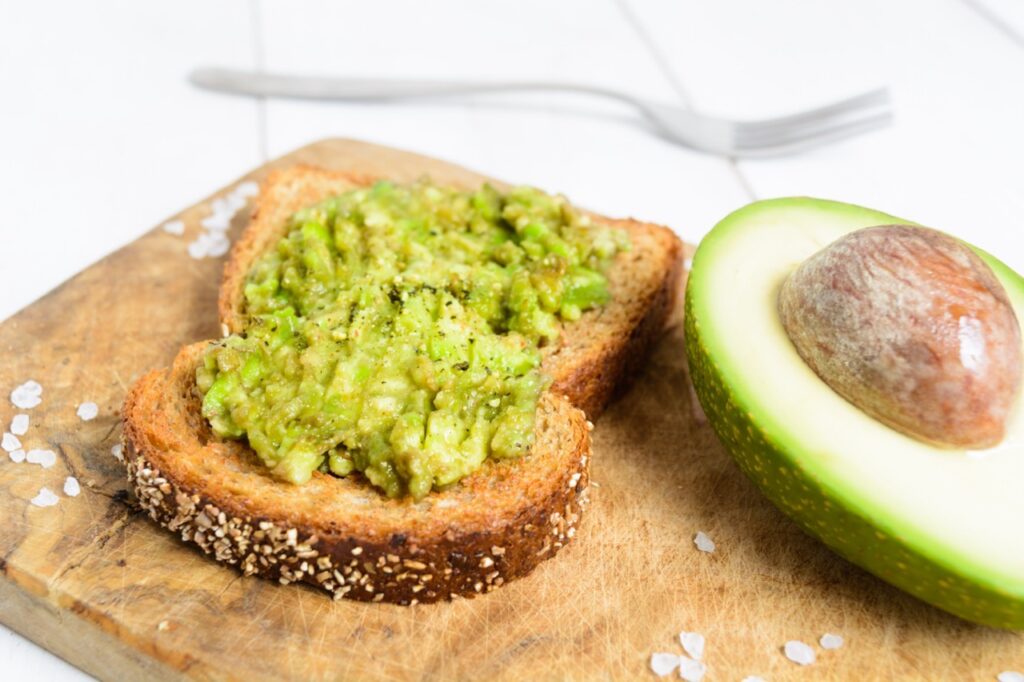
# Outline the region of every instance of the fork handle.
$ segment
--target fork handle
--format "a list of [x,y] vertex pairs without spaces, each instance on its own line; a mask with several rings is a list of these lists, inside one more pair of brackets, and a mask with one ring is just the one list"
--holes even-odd
[[476,93],[508,91],[556,91],[581,93],[605,97],[638,106],[638,101],[629,95],[612,89],[578,83],[530,81],[460,81],[296,76],[222,68],[199,68],[190,73],[190,81],[199,87],[224,92],[254,96],[328,100],[366,101],[424,97],[455,96]]

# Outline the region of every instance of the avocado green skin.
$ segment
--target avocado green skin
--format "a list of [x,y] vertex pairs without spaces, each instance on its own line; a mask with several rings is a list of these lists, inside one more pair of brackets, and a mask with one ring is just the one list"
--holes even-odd
[[[923,543],[902,536],[899,519],[877,515],[816,476],[810,463],[813,455],[781,442],[772,425],[750,410],[742,393],[734,386],[735,370],[725,370],[715,361],[714,341],[701,331],[712,302],[701,293],[702,272],[715,266],[710,252],[717,236],[764,210],[812,210],[820,214],[839,212],[865,219],[864,226],[910,222],[853,205],[806,198],[758,201],[729,215],[710,232],[695,254],[685,297],[685,321],[686,347],[692,381],[700,402],[713,429],[742,470],[774,504],[802,528],[847,559],[901,589],[933,605],[968,620],[990,626],[1011,629],[1024,629],[1024,576],[1012,586],[986,575],[982,566],[964,566]],[[1006,286],[1024,291],[1024,279],[987,253],[975,248]],[[764,386],[764,391],[785,390],[781,387]]]

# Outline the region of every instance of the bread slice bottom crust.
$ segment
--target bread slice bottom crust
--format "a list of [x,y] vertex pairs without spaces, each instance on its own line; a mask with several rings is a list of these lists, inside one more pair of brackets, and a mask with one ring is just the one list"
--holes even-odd
[[482,468],[448,490],[432,493],[422,501],[387,499],[358,476],[339,478],[318,472],[302,487],[275,480],[244,443],[216,438],[201,413],[201,399],[195,381],[195,369],[210,341],[183,347],[170,369],[150,372],[133,385],[123,407],[125,456],[130,488],[149,517],[221,562],[238,567],[245,575],[259,575],[285,584],[302,581],[330,592],[336,598],[415,604],[484,593],[530,572],[538,563],[556,554],[574,535],[588,497],[590,441],[587,417],[564,398],[547,392],[538,405],[534,445],[529,454],[518,460],[485,462]]

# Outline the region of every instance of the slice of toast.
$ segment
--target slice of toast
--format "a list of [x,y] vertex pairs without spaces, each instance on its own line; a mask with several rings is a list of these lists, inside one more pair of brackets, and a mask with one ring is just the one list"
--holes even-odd
[[217,439],[201,414],[201,397],[196,386],[195,369],[210,341],[182,348],[170,369],[150,372],[132,386],[123,408],[125,453],[129,482],[140,504],[153,519],[222,562],[237,566],[246,574],[256,574],[285,583],[303,581],[325,589],[337,597],[408,604],[487,592],[532,570],[541,561],[555,554],[573,535],[588,496],[590,447],[589,426],[583,413],[558,396],[544,393],[538,406],[533,449],[520,460],[490,461],[448,491],[432,493],[420,502],[388,499],[357,475],[341,478],[318,472],[301,487],[272,478],[244,442]]
[[[644,223],[591,216],[597,221],[628,230],[633,250],[619,254],[608,272],[612,302],[564,326],[560,341],[543,349],[543,368],[555,381],[539,403],[533,449],[520,460],[486,462],[482,468],[445,492],[433,492],[421,501],[387,499],[357,475],[342,479],[316,472],[308,484],[297,486],[272,478],[245,443],[217,439],[201,415],[201,399],[195,384],[195,369],[208,342],[183,348],[170,370],[148,373],[131,389],[124,406],[126,458],[131,489],[152,518],[223,562],[239,566],[241,571],[287,582],[306,581],[340,597],[405,604],[476,595],[523,575],[559,550],[573,535],[586,499],[590,456],[587,415],[596,417],[645,356],[666,325],[682,281],[682,244],[669,229]],[[288,218],[297,210],[354,187],[374,183],[374,177],[296,167],[273,173],[263,185],[252,222],[235,245],[226,265],[219,300],[220,317],[226,332],[243,331],[246,323],[242,292],[249,267],[287,232]]]
[[[585,312],[578,321],[562,325],[563,332],[558,343],[543,348],[543,370],[555,379],[551,391],[565,396],[592,419],[598,417],[617,390],[624,387],[665,327],[679,292],[683,273],[681,240],[668,228],[632,220],[615,220],[592,214],[593,221],[626,230],[633,248],[618,255],[607,273],[611,301],[605,306]],[[289,219],[296,211],[356,187],[372,184],[377,178],[349,173],[333,172],[305,166],[296,166],[272,173],[263,187],[251,223],[235,245],[226,264],[219,299],[220,318],[227,331],[235,334],[246,327],[243,292],[247,273],[258,258],[288,233]]]

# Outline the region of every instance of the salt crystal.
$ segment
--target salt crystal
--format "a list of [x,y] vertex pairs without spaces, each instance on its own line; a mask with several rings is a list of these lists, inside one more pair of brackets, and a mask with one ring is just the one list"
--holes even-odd
[[820,638],[819,642],[822,648],[828,650],[833,650],[842,647],[844,640],[842,636],[830,633],[826,633]]
[[124,462],[123,451],[123,446],[120,442],[111,447],[111,454],[120,462]]
[[37,395],[41,395],[43,391],[42,386],[37,382],[33,380],[30,380],[18,387],[31,394]]
[[784,653],[787,659],[799,665],[808,665],[815,662],[815,654],[812,648],[802,641],[791,640],[786,642],[784,646]]
[[707,534],[702,531],[696,533],[694,539],[694,543],[699,551],[710,553],[715,551],[716,545]]
[[65,481],[63,488],[64,494],[70,497],[75,497],[79,494],[81,489],[78,480],[72,476],[68,476]]
[[204,233],[199,236],[196,240],[190,243],[187,248],[188,254],[195,259],[201,259],[206,257],[208,251],[209,239],[208,235]]
[[99,412],[97,404],[93,402],[84,402],[79,405],[76,412],[79,418],[84,421],[89,421],[95,418]]
[[31,380],[24,383],[13,390],[10,395],[11,402],[17,407],[23,409],[30,409],[40,404],[42,391],[42,386],[36,382]]
[[54,493],[44,486],[35,497],[31,500],[31,504],[40,507],[47,507],[54,506],[58,503],[59,499]]
[[18,449],[10,452],[9,456],[12,462],[16,463],[20,463],[25,460],[26,454],[23,449]]
[[185,230],[185,226],[183,222],[179,220],[166,222],[161,228],[166,232],[173,235],[183,235]]
[[674,654],[668,653],[655,653],[651,655],[650,666],[653,672],[657,675],[663,677],[671,673],[680,663],[680,657]]
[[230,240],[224,235],[220,233],[212,233],[207,249],[207,256],[217,258],[226,254],[230,248]]
[[22,447],[20,440],[16,436],[11,433],[5,432],[0,442],[0,446],[7,452],[11,452]]
[[207,255],[212,258],[218,258],[223,256],[229,251],[230,247],[230,243],[226,243],[222,245],[218,245],[211,247]]
[[225,198],[229,209],[236,213],[246,205],[247,201],[245,197],[237,193],[231,193]]
[[253,181],[244,181],[234,188],[233,193],[242,197],[248,197],[257,195],[259,192],[259,184]]
[[763,677],[757,676],[748,676],[742,679],[741,682],[766,682]]
[[32,449],[27,452],[26,459],[30,464],[38,464],[44,468],[50,468],[56,463],[56,454],[53,450],[39,449]]
[[226,197],[217,197],[211,203],[211,209],[213,214],[218,214],[233,213]]
[[41,403],[41,397],[37,395],[25,395],[12,392],[11,397],[11,402],[17,407],[21,409],[29,409],[33,408]]
[[692,258],[686,258],[683,262],[684,269],[689,272],[692,268],[692,262],[693,264]]
[[701,662],[684,657],[681,657],[679,670],[680,674],[680,678],[688,682],[700,682],[703,678],[706,672],[706,666]]
[[702,634],[695,632],[690,632],[682,631],[679,636],[680,644],[689,656],[696,660],[700,660],[702,658],[705,646],[705,639]]
[[226,230],[230,227],[231,221],[235,213],[233,212],[215,212],[209,216],[200,221],[202,226],[208,230],[218,232]]
[[1013,671],[1003,671],[997,675],[998,682],[1024,682],[1024,673]]
[[29,416],[26,414],[17,414],[12,420],[10,427],[10,432],[15,435],[23,435],[27,432],[29,425]]

